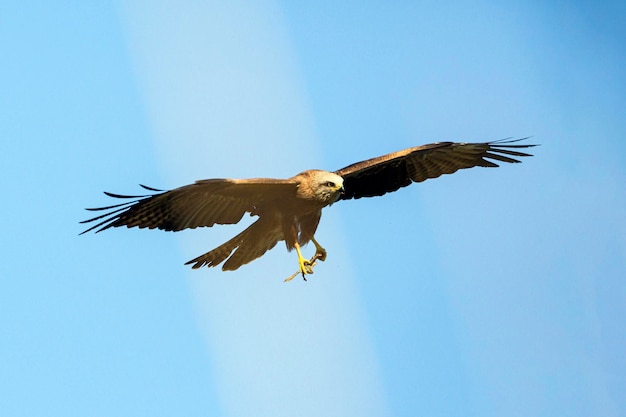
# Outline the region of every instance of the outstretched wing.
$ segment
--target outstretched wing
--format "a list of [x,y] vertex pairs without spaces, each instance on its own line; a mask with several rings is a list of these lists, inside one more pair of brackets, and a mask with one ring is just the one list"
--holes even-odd
[[421,182],[431,178],[436,178],[443,174],[451,174],[461,169],[479,166],[486,167],[497,167],[496,161],[510,163],[516,163],[521,162],[514,157],[522,157],[533,156],[518,150],[537,146],[532,144],[522,144],[516,143],[528,138],[512,140],[508,139],[498,141],[479,143],[465,143],[443,142],[414,147],[350,165],[334,172],[344,178],[344,193],[339,199],[355,199],[363,197],[381,196],[389,192],[393,192],[414,182]]
[[215,179],[203,180],[169,191],[165,191],[143,186],[147,190],[157,192],[153,195],[129,196],[104,192],[110,197],[129,200],[122,203],[106,207],[86,209],[92,211],[107,211],[105,213],[80,223],[98,222],[80,234],[94,230],[98,232],[113,227],[123,226],[177,231],[188,228],[209,227],[215,224],[234,224],[240,221],[245,213],[258,214],[266,206],[294,196],[298,187],[293,181],[287,180],[258,178],[245,180],[229,179]]

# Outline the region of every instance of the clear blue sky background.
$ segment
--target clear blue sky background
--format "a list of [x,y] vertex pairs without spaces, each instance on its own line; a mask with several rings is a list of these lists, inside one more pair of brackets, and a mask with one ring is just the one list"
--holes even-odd
[[[626,416],[626,56],[626,9],[622,2],[386,2],[214,2],[188,1],[71,2],[4,1],[0,6],[0,164],[2,251],[0,266],[0,414],[4,416],[591,416]],[[522,164],[494,169],[473,169],[411,187],[381,198],[338,203],[326,211],[317,236],[330,253],[308,281],[281,282],[297,268],[295,256],[278,246],[263,258],[231,274],[215,269],[192,271],[182,263],[222,243],[242,228],[234,226],[178,233],[126,229],[79,237],[85,207],[111,204],[101,192],[137,193],[139,183],[167,189],[208,177],[288,177],[306,168],[338,169],[353,162],[408,147],[440,140],[481,141],[532,135],[541,146]]]

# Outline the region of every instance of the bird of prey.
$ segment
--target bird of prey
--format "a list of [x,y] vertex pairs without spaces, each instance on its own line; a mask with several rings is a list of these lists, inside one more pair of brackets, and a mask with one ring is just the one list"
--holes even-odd
[[[130,200],[119,204],[86,210],[107,212],[80,223],[98,222],[80,234],[94,230],[98,232],[114,227],[124,226],[175,231],[200,227],[210,227],[216,224],[234,224],[239,222],[246,213],[259,218],[242,232],[218,247],[186,263],[195,268],[216,266],[224,262],[222,270],[234,270],[260,257],[280,241],[284,241],[288,251],[295,249],[298,259],[299,273],[306,280],[306,274],[312,274],[315,261],[326,259],[326,251],[317,241],[314,236],[320,220],[322,209],[338,201],[380,196],[411,184],[472,167],[498,167],[496,162],[513,163],[521,162],[515,158],[533,156],[520,150],[536,146],[519,142],[527,138],[513,140],[509,139],[480,143],[439,142],[410,148],[353,164],[332,172],[320,170],[307,170],[287,179],[256,178],[250,179],[206,179],[168,191],[142,186],[153,194],[130,196],[104,192],[109,197]],[[310,241],[316,246],[315,255],[309,260],[302,255],[301,247]]]

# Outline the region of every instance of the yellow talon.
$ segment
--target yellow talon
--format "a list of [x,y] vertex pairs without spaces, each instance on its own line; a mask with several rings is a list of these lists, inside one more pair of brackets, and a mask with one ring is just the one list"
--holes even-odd
[[305,274],[313,274],[313,270],[312,265],[310,261],[305,259],[301,259],[303,260],[299,261],[300,271],[304,280],[306,280]]
[[300,246],[296,244],[295,248],[297,252],[300,271],[304,280],[306,280],[305,274],[313,274],[313,270],[311,262],[303,257],[300,248]]
[[296,250],[298,258],[299,271],[292,275],[283,281],[287,282],[291,280],[299,273],[300,273],[306,282],[305,274],[313,274],[313,266],[311,262],[303,257],[300,248],[300,246],[297,242],[294,246]]
[[316,252],[314,256],[309,260],[305,259],[302,255],[300,246],[297,242],[294,246],[296,250],[298,257],[299,271],[298,271],[287,278],[283,281],[286,282],[291,281],[296,275],[301,274],[304,280],[307,280],[305,274],[314,274],[313,268],[318,260],[325,261],[327,253],[325,249],[312,237],[313,244],[314,243],[316,248]]

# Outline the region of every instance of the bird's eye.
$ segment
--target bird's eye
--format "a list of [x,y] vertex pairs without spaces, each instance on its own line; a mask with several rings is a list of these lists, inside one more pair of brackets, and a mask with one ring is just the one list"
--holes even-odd
[[335,186],[335,184],[333,182],[329,181],[325,183],[325,186],[332,188],[336,187]]

